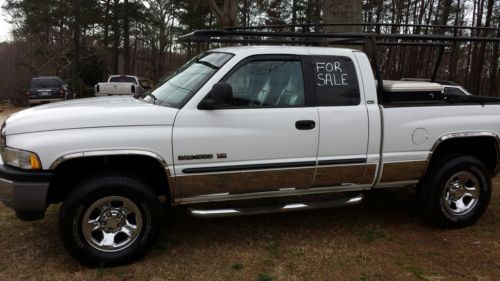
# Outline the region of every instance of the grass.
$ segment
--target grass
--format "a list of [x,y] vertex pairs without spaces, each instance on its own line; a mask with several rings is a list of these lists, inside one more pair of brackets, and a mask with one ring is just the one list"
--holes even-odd
[[266,248],[268,255],[271,258],[279,258],[282,254],[282,247],[276,242],[271,242]]
[[172,210],[165,214],[160,239],[152,252],[140,261],[120,267],[89,269],[78,264],[65,252],[58,237],[57,226],[58,206],[52,206],[43,220],[34,222],[22,222],[16,219],[14,213],[0,204],[0,280],[66,280],[75,281],[100,280],[270,280],[500,280],[500,272],[497,265],[500,258],[500,178],[494,181],[493,196],[487,212],[477,224],[463,229],[449,230],[437,228],[421,217],[413,200],[413,192],[407,189],[379,190],[368,194],[362,204],[345,208],[255,216],[214,219],[198,219],[187,216],[184,212]]
[[276,280],[276,279],[269,275],[265,273],[260,273],[257,278],[257,281],[272,281]]
[[232,269],[237,270],[241,270],[245,267],[243,265],[239,263],[234,263],[236,264],[232,264],[231,267]]
[[363,226],[357,229],[355,232],[361,239],[368,243],[374,242],[374,241],[385,238],[387,237],[383,230],[374,228],[372,225],[368,225],[370,226]]
[[424,275],[424,270],[418,267],[413,266],[410,266],[406,267],[406,269],[408,272],[413,274],[418,280],[425,281],[430,281],[430,279],[426,278]]

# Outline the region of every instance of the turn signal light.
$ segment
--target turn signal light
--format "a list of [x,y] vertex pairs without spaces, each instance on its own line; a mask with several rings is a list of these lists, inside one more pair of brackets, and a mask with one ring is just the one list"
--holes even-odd
[[31,169],[36,170],[42,169],[41,168],[41,164],[37,156],[33,154],[31,154],[30,157]]

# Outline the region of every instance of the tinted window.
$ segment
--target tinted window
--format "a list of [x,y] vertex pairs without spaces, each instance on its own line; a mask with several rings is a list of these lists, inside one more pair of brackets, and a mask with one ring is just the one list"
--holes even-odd
[[341,106],[358,105],[360,102],[360,98],[359,85],[354,65],[351,59],[347,57],[335,56],[312,56],[312,65],[316,92],[317,102],[319,106]]
[[54,78],[35,78],[37,79],[32,79],[30,88],[56,88],[61,87],[63,83],[59,80]]
[[110,76],[109,82],[118,83],[136,83],[136,79],[135,81],[134,77],[126,76],[112,76],[111,78]]
[[233,92],[233,103],[228,106],[271,107],[277,107],[300,106],[304,106],[304,83],[301,62],[297,60],[261,60],[250,62],[242,66],[225,81],[232,86]]

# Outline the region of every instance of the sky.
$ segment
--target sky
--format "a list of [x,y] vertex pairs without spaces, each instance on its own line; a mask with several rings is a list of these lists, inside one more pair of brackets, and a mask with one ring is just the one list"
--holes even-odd
[[[5,41],[7,41],[10,37],[10,25],[7,21],[8,18],[7,15],[5,15],[4,11],[0,8],[0,42]],[[0,0],[0,7],[3,6],[5,4],[5,0]]]

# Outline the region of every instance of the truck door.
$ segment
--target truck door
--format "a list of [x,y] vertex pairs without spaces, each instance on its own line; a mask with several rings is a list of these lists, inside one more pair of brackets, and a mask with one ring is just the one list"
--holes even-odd
[[310,57],[320,121],[320,134],[318,154],[318,167],[313,187],[343,187],[347,189],[372,182],[375,171],[375,165],[367,165],[368,127],[368,115],[365,101],[360,89],[362,89],[361,78],[356,68],[355,56],[314,55]]
[[214,109],[200,109],[191,101],[177,114],[173,134],[173,146],[176,192],[176,196],[180,202],[199,202],[223,200],[229,200],[233,198],[266,196],[270,193],[283,194],[299,188],[307,188],[312,186],[315,172],[319,133],[318,109],[313,104],[312,80],[309,74],[304,76],[303,63],[300,56],[278,55],[251,56],[237,64],[221,81],[231,85],[233,97],[229,104],[220,104]]

